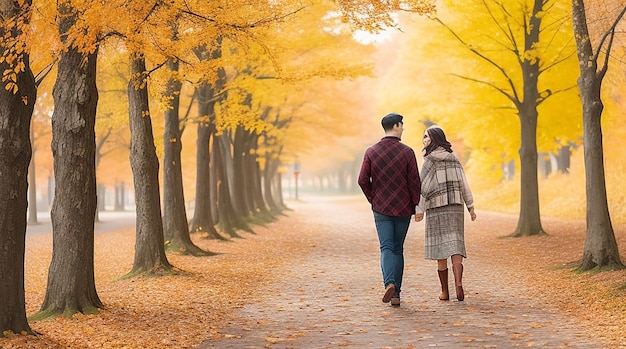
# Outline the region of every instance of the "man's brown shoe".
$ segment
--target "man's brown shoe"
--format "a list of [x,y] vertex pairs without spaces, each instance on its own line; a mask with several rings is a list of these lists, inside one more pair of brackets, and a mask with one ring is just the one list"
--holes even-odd
[[387,303],[390,302],[391,299],[395,292],[395,285],[392,283],[391,283],[386,286],[384,295],[383,296],[382,301],[383,303]]

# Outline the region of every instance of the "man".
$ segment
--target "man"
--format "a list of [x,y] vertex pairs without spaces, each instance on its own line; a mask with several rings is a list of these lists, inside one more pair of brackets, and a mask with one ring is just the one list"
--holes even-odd
[[400,296],[404,265],[403,247],[411,217],[415,212],[415,208],[419,203],[421,191],[421,185],[415,153],[413,149],[401,142],[401,136],[403,132],[403,116],[395,113],[390,113],[382,118],[381,122],[385,135],[380,141],[366,150],[358,179],[358,183],[372,208],[380,246],[381,255],[380,260],[385,291],[382,300],[385,304],[389,302],[394,306],[400,306]]

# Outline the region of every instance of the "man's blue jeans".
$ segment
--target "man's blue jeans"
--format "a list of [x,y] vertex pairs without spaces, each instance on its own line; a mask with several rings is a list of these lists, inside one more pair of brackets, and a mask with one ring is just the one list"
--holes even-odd
[[394,283],[397,297],[400,293],[403,275],[404,265],[403,246],[408,230],[411,216],[403,217],[399,217],[389,216],[374,212],[374,218],[380,244],[381,258],[381,265],[384,287],[390,283]]

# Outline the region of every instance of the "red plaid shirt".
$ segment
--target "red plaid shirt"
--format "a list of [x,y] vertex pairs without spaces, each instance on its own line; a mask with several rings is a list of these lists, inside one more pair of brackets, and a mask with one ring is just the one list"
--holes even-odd
[[367,199],[371,203],[373,211],[390,216],[410,216],[415,213],[415,206],[419,203],[421,191],[421,185],[415,153],[412,148],[400,142],[399,137],[387,136],[366,150],[358,179],[358,183]]

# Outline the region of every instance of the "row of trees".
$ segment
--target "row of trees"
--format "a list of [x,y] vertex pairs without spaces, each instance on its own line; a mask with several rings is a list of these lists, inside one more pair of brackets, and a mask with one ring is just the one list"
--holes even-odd
[[[534,0],[520,1],[481,0],[464,2],[446,1],[435,21],[449,36],[442,40],[456,45],[461,53],[451,58],[465,62],[446,72],[456,77],[459,85],[467,87],[462,97],[450,97],[457,105],[442,113],[433,109],[429,115],[430,120],[443,124],[456,135],[460,135],[472,152],[472,162],[481,157],[485,166],[518,158],[520,165],[520,209],[517,227],[511,236],[524,236],[545,234],[540,219],[538,176],[538,143],[543,151],[556,152],[573,144],[583,144],[585,154],[587,225],[587,237],[580,270],[623,268],[612,227],[608,209],[604,169],[601,121],[603,108],[601,96],[602,83],[611,61],[613,44],[619,40],[620,31],[618,26],[622,21],[626,7],[621,1],[591,1],[592,14],[602,9],[603,17],[596,16],[589,29],[585,1]],[[464,20],[459,19],[460,9],[471,8],[472,18]],[[625,49],[624,41],[621,37],[620,54]],[[493,125],[487,134],[484,125]],[[516,118],[518,122],[516,127],[511,126]],[[515,129],[519,135],[510,134]]]
[[[129,276],[146,273],[157,274],[173,270],[165,252],[165,244],[178,251],[198,255],[208,255],[191,242],[181,174],[181,135],[186,125],[197,125],[196,203],[191,231],[206,231],[217,238],[216,223],[229,236],[237,236],[237,230],[251,230],[248,219],[271,220],[283,207],[279,185],[281,157],[301,149],[308,127],[294,131],[294,124],[313,122],[320,129],[337,121],[330,116],[324,118],[299,112],[314,96],[315,88],[296,90],[306,82],[316,81],[318,89],[328,78],[343,79],[368,73],[367,62],[345,59],[351,47],[361,54],[371,50],[353,41],[351,31],[356,28],[374,31],[394,23],[392,13],[399,10],[417,13],[431,12],[434,6],[428,1],[384,1],[264,2],[230,1],[226,3],[199,1],[65,1],[34,3],[30,0],[1,0],[0,5],[2,42],[0,48],[4,88],[0,92],[0,279],[0,331],[31,333],[26,317],[24,299],[24,252],[27,204],[27,174],[32,152],[29,131],[39,87],[54,66],[56,77],[53,88],[52,143],[55,191],[52,209],[53,248],[45,299],[36,318],[94,312],[103,305],[96,292],[93,266],[96,201],[96,168],[99,148],[95,131],[99,104],[99,54],[116,52],[115,61],[125,61],[127,109],[131,161],[137,214],[135,256]],[[164,105],[163,186],[159,180],[159,162],[153,126],[154,105]],[[188,104],[197,106],[197,115],[193,120],[181,114],[182,90],[186,84],[194,91]],[[41,74],[33,75],[34,61],[41,67]]]
[[[616,98],[601,87],[610,64],[614,65],[623,87],[623,58],[626,46],[623,35],[625,6],[623,1],[599,0],[589,1],[539,0],[502,1],[498,0],[440,1],[436,16],[399,18],[404,32],[392,36],[395,40],[380,45],[389,55],[381,54],[380,78],[381,114],[391,109],[409,115],[404,140],[420,148],[420,134],[429,123],[439,123],[452,135],[463,141],[469,161],[467,166],[482,177],[494,177],[494,182],[503,178],[502,164],[519,163],[520,185],[519,222],[512,236],[545,235],[540,214],[538,173],[541,153],[563,154],[567,157],[572,147],[583,146],[585,155],[587,238],[580,270],[622,268],[609,213],[605,180],[601,121],[606,97],[616,111]],[[355,157],[344,162],[347,166],[360,161],[362,145],[354,151]]]
[[[519,120],[520,140],[519,154],[520,166],[520,211],[517,228],[511,236],[523,236],[544,234],[540,219],[538,177],[538,142],[552,142],[552,149],[559,150],[564,146],[580,142],[580,130],[577,126],[582,122],[582,143],[584,147],[586,180],[587,236],[582,260],[579,266],[581,270],[623,268],[609,214],[605,180],[601,121],[603,108],[601,93],[602,83],[609,66],[613,45],[619,32],[618,27],[626,11],[623,2],[594,1],[593,6],[607,9],[603,27],[594,22],[593,32],[589,30],[584,1],[533,0],[511,3],[496,0],[476,2],[477,10],[484,15],[480,23],[491,22],[490,29],[479,31],[487,39],[468,41],[468,37],[441,19],[436,20],[477,59],[479,73],[464,71],[458,77],[500,95],[486,104],[492,108],[500,108],[503,112],[489,113],[478,122],[470,121],[463,125],[475,133],[484,127],[485,119],[496,117],[491,124],[502,118],[517,115]],[[538,135],[540,110],[544,122],[551,127]],[[578,121],[573,121],[567,115],[583,115]],[[502,153],[493,152],[492,156],[502,156]],[[448,3],[452,9],[458,4]]]

